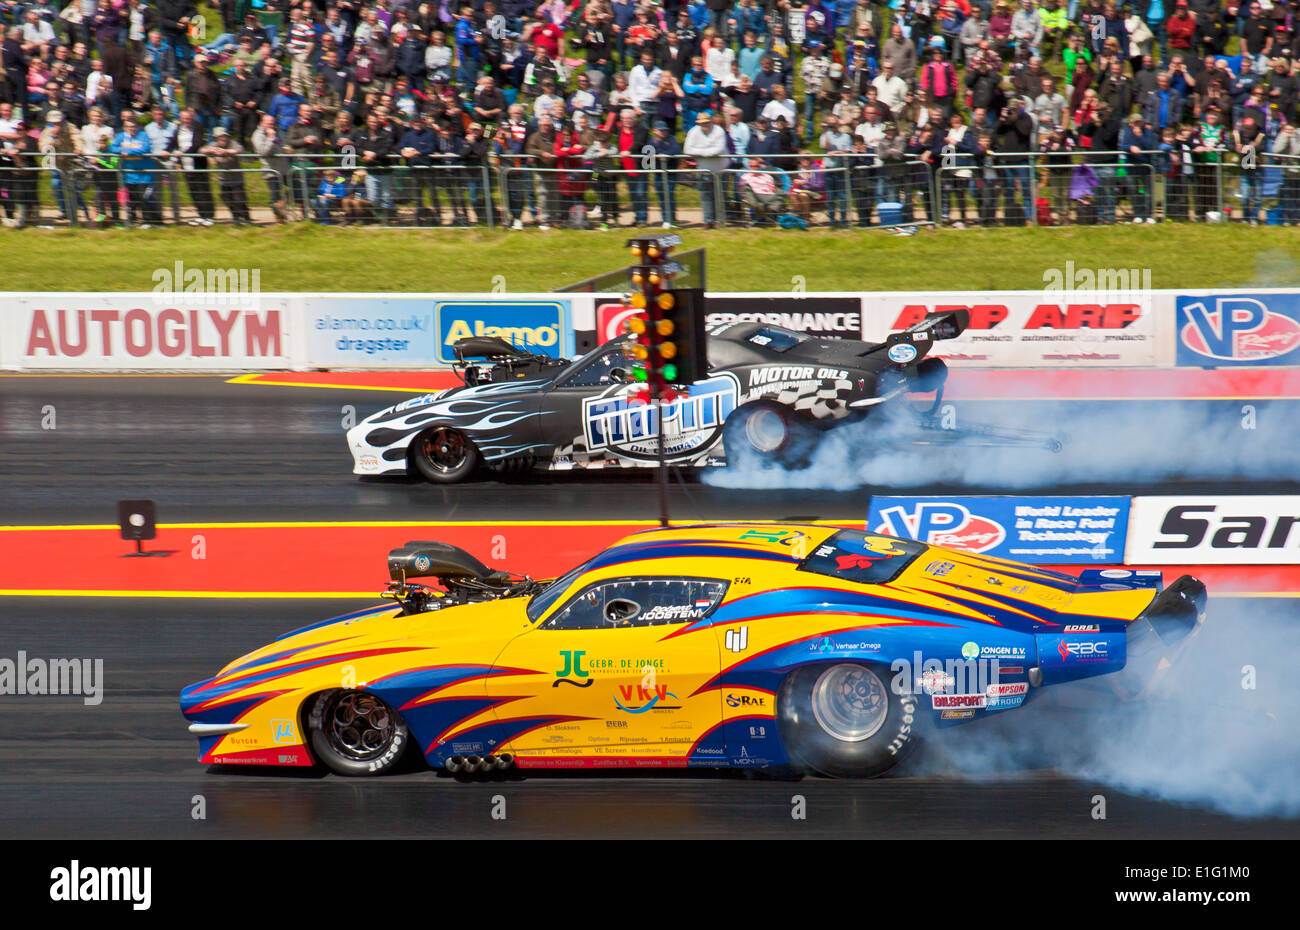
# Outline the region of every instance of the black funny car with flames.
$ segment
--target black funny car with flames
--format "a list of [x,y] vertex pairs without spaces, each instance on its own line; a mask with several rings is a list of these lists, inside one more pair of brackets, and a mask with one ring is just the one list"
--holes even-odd
[[[499,469],[534,466],[558,470],[657,466],[659,458],[660,409],[635,401],[630,338],[613,340],[572,361],[528,353],[497,337],[469,337],[453,344],[462,386],[416,397],[373,414],[346,433],[357,476],[403,475],[413,471],[436,483],[465,480],[481,465]],[[863,416],[908,394],[934,394],[934,403],[915,422],[926,433],[938,433],[934,418],[948,373],[943,360],[925,357],[936,341],[956,338],[968,325],[966,310],[937,312],[880,343],[817,338],[762,323],[734,322],[714,328],[707,336],[708,375],[662,409],[665,462],[670,465],[723,465],[727,454],[756,453],[791,463],[806,452],[818,428]],[[1043,439],[985,429],[980,435],[1002,442],[1044,444]],[[972,434],[969,430],[944,437],[951,441]]]

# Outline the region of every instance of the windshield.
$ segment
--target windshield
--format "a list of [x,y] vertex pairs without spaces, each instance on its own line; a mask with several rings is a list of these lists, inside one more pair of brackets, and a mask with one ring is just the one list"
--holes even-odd
[[783,353],[811,337],[776,326],[767,326],[757,330],[748,337],[747,341],[775,352]]
[[555,580],[530,598],[526,611],[528,618],[534,622],[547,612],[568,589],[577,577],[586,570],[590,560],[581,564]]
[[800,564],[799,570],[825,575],[862,584],[880,584],[893,580],[921,553],[928,549],[923,543],[857,531],[846,530],[836,533],[820,546]]

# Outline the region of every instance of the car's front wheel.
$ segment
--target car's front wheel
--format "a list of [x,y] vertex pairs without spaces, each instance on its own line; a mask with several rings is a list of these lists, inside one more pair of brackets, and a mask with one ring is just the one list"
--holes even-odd
[[919,716],[916,698],[910,694],[897,694],[889,686],[889,678],[883,668],[854,662],[800,668],[785,678],[777,697],[777,727],[788,755],[793,761],[817,773],[835,777],[873,777],[892,769],[916,746]]
[[380,774],[393,768],[402,757],[410,741],[409,731],[401,716],[379,698],[359,690],[337,690],[319,695],[313,704],[308,719],[311,746],[318,760],[338,774],[351,776]]
[[478,462],[478,451],[473,442],[460,431],[446,426],[437,426],[422,432],[413,440],[410,453],[412,461],[418,471],[428,480],[435,483],[454,483],[465,479],[472,473]]

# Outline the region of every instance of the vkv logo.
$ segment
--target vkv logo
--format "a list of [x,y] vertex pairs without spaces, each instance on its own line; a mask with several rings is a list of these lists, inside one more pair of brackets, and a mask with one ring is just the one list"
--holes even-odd
[[1266,298],[1240,297],[1216,298],[1211,306],[1207,299],[1178,298],[1177,315],[1179,326],[1179,361],[1183,364],[1201,364],[1196,356],[1236,362],[1250,362],[1277,358],[1293,351],[1300,345],[1300,325],[1295,316],[1271,310],[1264,300],[1285,301],[1294,306],[1297,299],[1292,295],[1272,295]]
[[917,540],[929,544],[977,552],[985,552],[995,548],[1005,540],[1007,533],[1002,525],[986,517],[974,514],[966,507],[954,502],[917,502],[910,508],[900,505],[883,509],[880,514],[881,523],[874,528],[874,532]]
[[[681,456],[706,449],[719,439],[725,419],[736,409],[739,393],[739,381],[732,375],[726,374],[690,385],[690,395],[662,405],[667,451],[670,456]],[[613,448],[621,455],[649,460],[657,455],[660,409],[654,405],[630,403],[626,393],[618,395],[586,399],[583,405],[584,434],[589,451]]]

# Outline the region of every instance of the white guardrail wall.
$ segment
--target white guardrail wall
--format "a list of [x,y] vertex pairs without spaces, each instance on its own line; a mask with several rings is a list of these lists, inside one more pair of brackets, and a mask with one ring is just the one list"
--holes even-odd
[[[497,334],[550,355],[571,355],[616,335],[621,323],[617,297],[604,294],[443,294],[261,293],[232,269],[211,277],[196,276],[193,292],[168,288],[135,293],[0,292],[0,369],[15,371],[237,371],[279,369],[419,369],[447,367],[452,360],[450,344],[465,335]],[[1048,290],[1024,291],[871,293],[815,292],[709,293],[708,323],[758,319],[815,335],[878,340],[939,308],[969,308],[972,325],[960,338],[939,344],[936,353],[955,367],[1000,368],[1125,367],[1144,368],[1300,365],[1300,289],[1140,291],[1134,293]],[[192,273],[177,269],[178,281]]]

